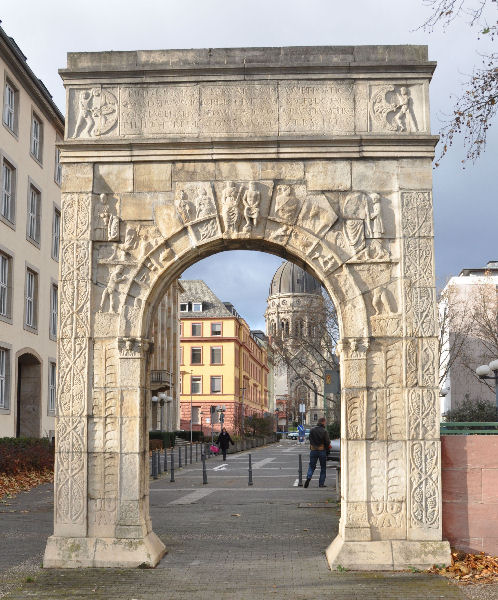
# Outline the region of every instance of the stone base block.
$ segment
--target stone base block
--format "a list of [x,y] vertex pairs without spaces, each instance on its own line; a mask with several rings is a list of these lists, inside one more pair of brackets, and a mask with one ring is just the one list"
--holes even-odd
[[451,565],[451,555],[449,541],[406,541],[402,540],[366,541],[345,541],[341,536],[337,536],[326,550],[326,556],[331,569],[335,570],[341,567],[352,570],[403,570],[411,568],[427,569],[435,564],[442,565]]
[[53,536],[48,538],[43,563],[43,568],[74,568],[97,567],[122,567],[134,568],[142,565],[150,567],[155,567],[166,552],[166,548],[154,532],[150,532],[145,538],[137,539],[95,538],[69,538]]

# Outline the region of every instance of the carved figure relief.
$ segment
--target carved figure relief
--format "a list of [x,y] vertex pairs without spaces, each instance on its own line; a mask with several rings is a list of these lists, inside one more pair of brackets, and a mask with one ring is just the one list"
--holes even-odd
[[300,207],[300,201],[297,199],[291,186],[287,185],[278,185],[275,201],[275,214],[284,221],[289,223],[294,224],[299,213]]
[[417,132],[418,128],[413,107],[413,100],[411,96],[409,87],[403,86],[396,86],[387,84],[379,87],[372,97],[370,103],[370,111],[373,119],[380,128],[387,131],[409,132]]
[[238,191],[233,181],[228,181],[222,192],[221,198],[222,214],[225,230],[227,233],[234,233],[238,231],[240,197],[242,192],[242,187],[240,187]]
[[244,207],[244,214],[245,224],[243,228],[243,232],[249,232],[252,228],[257,227],[260,209],[261,195],[255,186],[255,182],[249,182],[249,189],[245,190],[242,198],[242,202]]
[[411,443],[410,448],[410,525],[415,528],[439,528],[439,510],[440,504],[438,478],[439,470],[438,443],[434,441],[419,441]]
[[[117,313],[119,305],[119,293],[118,286],[127,279],[124,274],[124,265],[118,265],[110,270],[108,283],[102,294],[99,308],[99,312],[104,312],[104,309],[107,298],[109,301],[109,312]],[[116,303],[116,296],[118,300]]]
[[184,224],[188,224],[194,222],[199,221],[216,214],[214,199],[210,183],[202,182],[190,182],[186,183],[177,183],[175,202],[176,209]]
[[[101,241],[116,241],[119,237],[119,217],[114,213],[115,209],[108,200],[110,200],[106,194],[100,194],[99,199],[95,206],[95,215],[96,219],[94,231],[95,231],[95,239]],[[115,199],[113,205],[117,203]]]
[[92,88],[94,89],[80,91],[77,103],[77,113],[76,122],[72,138],[83,137],[97,137],[105,134],[109,132],[116,126],[118,118],[118,105],[116,97],[108,90],[100,88]]
[[358,528],[369,527],[367,505],[365,502],[348,502],[346,506],[346,527]]
[[119,358],[140,358],[152,349],[151,340],[142,338],[130,337],[118,338]]

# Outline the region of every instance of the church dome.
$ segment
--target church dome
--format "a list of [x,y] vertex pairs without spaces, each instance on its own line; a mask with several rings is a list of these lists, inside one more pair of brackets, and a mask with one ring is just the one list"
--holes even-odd
[[277,270],[273,278],[270,286],[269,295],[271,296],[283,294],[312,294],[321,295],[321,284],[311,275],[298,266],[290,262],[284,262]]

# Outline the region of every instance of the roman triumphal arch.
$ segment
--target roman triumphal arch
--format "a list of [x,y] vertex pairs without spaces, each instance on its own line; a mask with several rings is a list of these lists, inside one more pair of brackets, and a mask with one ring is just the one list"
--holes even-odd
[[329,564],[361,569],[388,569],[448,562],[450,549],[441,532],[440,456],[437,369],[437,325],[434,280],[431,163],[436,138],[430,135],[428,86],[435,64],[427,60],[427,48],[419,46],[256,48],[70,54],[62,74],[68,95],[63,181],[58,403],[54,533],[47,542],[45,567],[156,565],[166,548],[152,530],[148,510],[147,375],[151,317],[163,293],[184,268],[206,255],[229,249],[249,248],[269,251],[294,260],[322,281],[337,306],[341,325],[342,419],[342,493],[340,531],[327,550]]

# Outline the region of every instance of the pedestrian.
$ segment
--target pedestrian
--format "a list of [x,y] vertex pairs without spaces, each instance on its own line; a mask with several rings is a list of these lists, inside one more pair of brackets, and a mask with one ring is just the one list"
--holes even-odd
[[233,446],[235,444],[227,431],[225,427],[223,427],[216,441],[222,452],[224,462],[225,461],[230,442]]
[[303,486],[306,488],[308,487],[316,467],[317,462],[319,459],[320,465],[319,487],[325,487],[327,454],[328,454],[330,445],[330,438],[328,432],[325,427],[326,423],[326,419],[323,417],[318,420],[318,425],[312,428],[309,435],[310,449],[310,459],[307,473],[307,477]]

